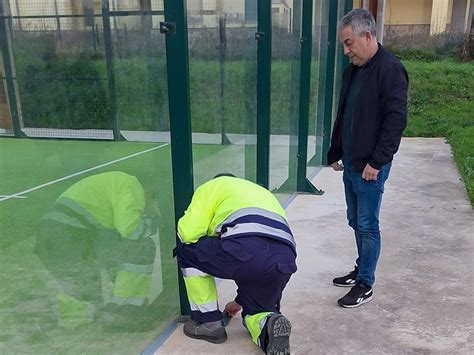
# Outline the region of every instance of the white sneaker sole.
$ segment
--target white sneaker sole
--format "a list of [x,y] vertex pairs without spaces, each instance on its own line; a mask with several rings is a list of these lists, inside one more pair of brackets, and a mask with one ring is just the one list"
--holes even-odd
[[374,296],[370,296],[370,297],[364,300],[357,304],[353,305],[345,305],[337,303],[342,307],[347,308],[355,308],[360,306],[371,301],[373,297]]
[[351,287],[355,286],[356,283],[355,282],[350,284],[341,284],[335,283],[333,282],[334,285],[338,287]]

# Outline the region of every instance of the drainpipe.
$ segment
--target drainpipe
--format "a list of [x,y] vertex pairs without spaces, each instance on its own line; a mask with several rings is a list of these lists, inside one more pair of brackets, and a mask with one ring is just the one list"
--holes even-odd
[[384,20],[385,4],[385,0],[378,0],[376,24],[377,28],[376,30],[377,36],[377,40],[382,44],[383,44],[384,32]]

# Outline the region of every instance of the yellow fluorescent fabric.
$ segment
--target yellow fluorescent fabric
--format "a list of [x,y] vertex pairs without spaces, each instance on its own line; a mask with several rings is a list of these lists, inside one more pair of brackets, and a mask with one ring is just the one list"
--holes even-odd
[[76,202],[93,215],[102,226],[107,229],[116,229],[123,238],[127,238],[142,222],[142,216],[145,206],[145,198],[143,188],[136,177],[122,172],[109,172],[91,176],[84,179],[73,185],[61,195]]
[[218,297],[217,290],[214,277],[210,276],[206,276],[202,277],[196,276],[198,277],[184,277],[184,280],[186,288],[189,301],[198,305],[203,304],[207,304],[213,301],[217,301]]
[[238,178],[224,176],[209,181],[199,187],[194,194],[191,203],[186,211],[184,216],[178,221],[178,232],[183,242],[188,244],[197,242],[201,236],[216,236],[215,228],[231,214],[239,209],[252,207],[259,208],[275,213],[286,219],[286,215],[284,210],[274,195],[266,189],[252,182]]
[[259,345],[258,340],[259,337],[262,329],[265,324],[265,318],[269,316],[273,312],[263,312],[252,315],[249,315],[245,317],[245,323],[248,330],[255,344]]
[[73,297],[61,293],[56,296],[58,298],[60,314],[68,316],[79,316],[84,317],[88,305],[84,302],[80,301]]
[[59,322],[61,326],[68,328],[75,328],[75,327],[90,323],[93,321],[93,307],[88,303],[62,293],[57,295],[59,318]]
[[132,297],[136,297],[145,298],[148,292],[149,287],[151,280],[151,275],[147,274],[143,274],[122,270],[117,273],[117,275],[113,291],[113,295],[121,298],[126,299]]

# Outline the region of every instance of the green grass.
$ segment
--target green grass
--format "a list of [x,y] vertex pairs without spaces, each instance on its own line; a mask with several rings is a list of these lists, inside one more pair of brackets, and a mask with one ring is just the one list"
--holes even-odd
[[[0,259],[2,292],[0,296],[0,321],[2,325],[0,353],[114,353],[127,354],[141,352],[179,313],[177,286],[176,263],[170,254],[175,242],[172,194],[170,150],[169,146],[123,161],[95,171],[56,183],[26,194],[26,199],[12,199],[0,202]],[[136,176],[144,187],[148,203],[146,208],[149,213],[157,207],[160,213],[159,221],[161,252],[163,291],[151,305],[142,308],[133,307],[120,314],[113,314],[112,319],[96,319],[92,324],[74,329],[59,328],[55,308],[55,295],[63,290],[62,286],[48,271],[34,252],[35,236],[42,218],[58,196],[72,184],[89,175],[113,170],[120,170]],[[1,194],[6,195],[22,191],[85,169],[153,147],[150,143],[129,143],[55,141],[0,139],[0,150]],[[87,293],[86,298],[95,296]]]
[[403,62],[409,74],[410,79],[409,100],[409,115],[408,126],[404,134],[409,137],[446,137],[452,148],[454,157],[463,180],[471,203],[474,207],[474,62],[460,63],[450,60],[436,61],[427,63],[418,61],[408,60]]
[[[17,67],[25,125],[29,127],[76,128],[110,128],[112,124],[110,118],[110,101],[107,95],[108,88],[105,59],[71,58],[53,58],[42,60],[20,61]],[[190,94],[193,131],[207,133],[217,133],[221,131],[222,120],[221,107],[222,102],[226,131],[230,133],[256,133],[256,61],[229,61],[224,64],[224,93],[221,100],[220,73],[220,65],[218,61],[190,60]],[[120,128],[124,130],[169,130],[166,65],[164,59],[125,58],[115,60],[117,111]],[[290,61],[274,61],[272,65],[272,134],[288,134],[290,125],[291,71]]]
[[457,127],[450,130],[447,138],[452,147],[455,160],[465,185],[472,206],[474,207],[474,125],[464,128]]
[[414,61],[403,61],[410,78],[409,101],[409,124],[405,132],[406,136],[436,137],[448,135],[450,129],[457,127],[468,127],[474,125],[474,63],[461,64],[453,61],[446,60],[437,62],[425,63]]

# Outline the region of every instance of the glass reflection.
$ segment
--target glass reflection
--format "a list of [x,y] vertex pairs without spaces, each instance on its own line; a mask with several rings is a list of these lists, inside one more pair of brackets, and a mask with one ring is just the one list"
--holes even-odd
[[136,177],[122,172],[108,172],[87,177],[73,185],[63,192],[42,219],[36,238],[35,253],[55,280],[55,298],[51,302],[60,327],[71,328],[97,321],[116,324],[119,320],[130,322],[129,316],[133,315],[138,307],[145,307],[151,304],[163,290],[161,270],[159,231],[157,225],[157,215],[145,215],[145,198],[144,189]]

